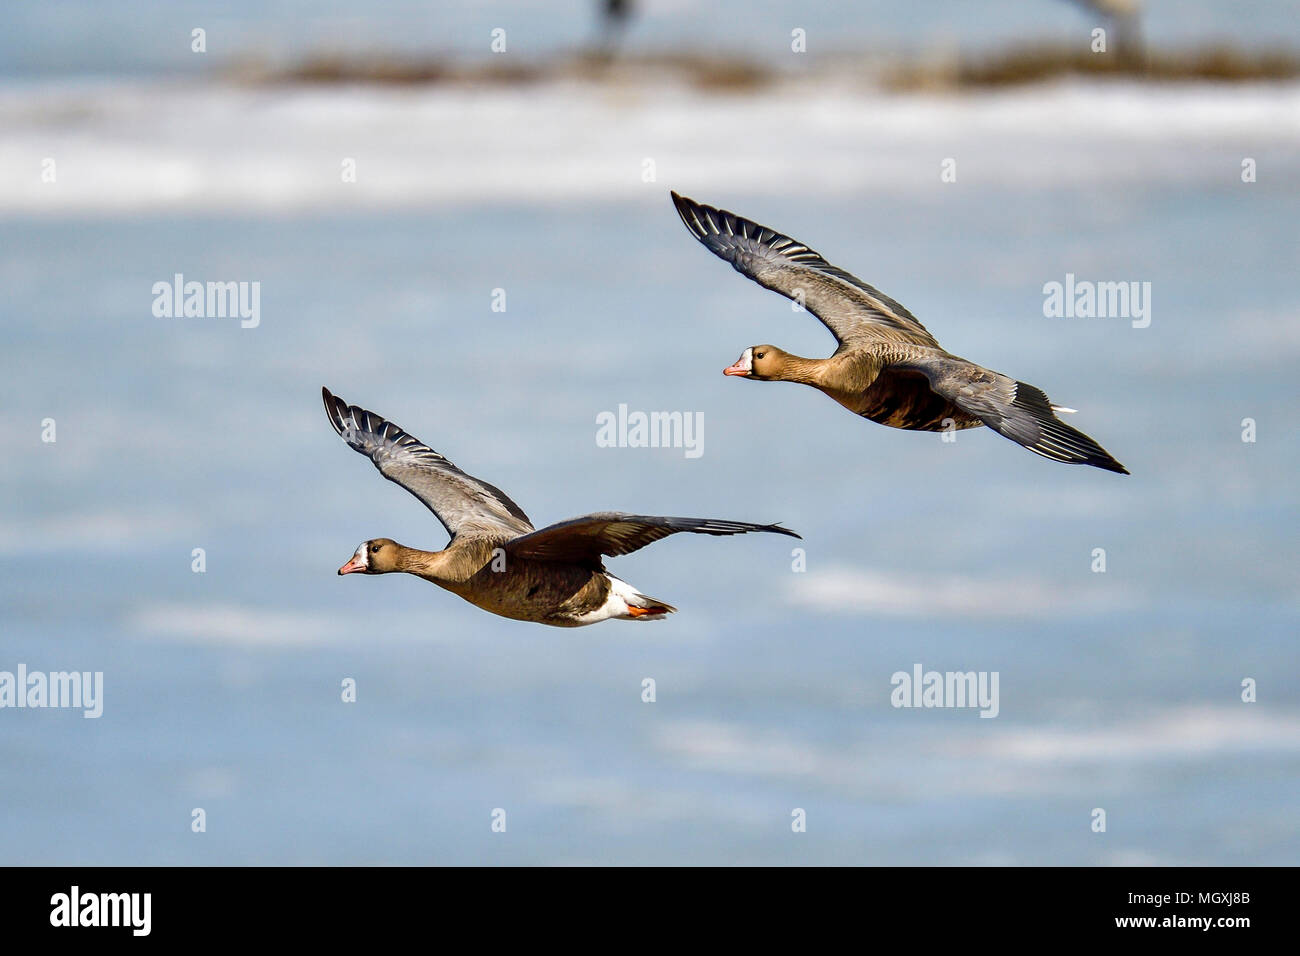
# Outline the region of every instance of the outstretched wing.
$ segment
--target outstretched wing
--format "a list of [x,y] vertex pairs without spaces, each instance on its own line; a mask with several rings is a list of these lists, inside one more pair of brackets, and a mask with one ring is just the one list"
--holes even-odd
[[814,313],[842,344],[863,339],[936,346],[937,342],[917,319],[900,304],[844,270],[830,264],[821,255],[796,240],[726,211],[699,203],[673,192],[672,199],[684,223],[694,236],[714,254],[731,263],[736,270],[769,289],[798,302]]
[[322,396],[329,419],[334,429],[351,448],[369,457],[383,476],[408,490],[436,515],[451,536],[476,536],[506,539],[530,532],[534,529],[525,512],[499,489],[462,471],[444,457],[395,425],[376,414],[346,403],[322,387]]
[[797,537],[797,533],[773,524],[766,525],[724,520],[636,515],[614,512],[605,512],[583,516],[554,524],[512,540],[505,545],[506,554],[527,558],[599,565],[602,556],[617,556],[631,553],[672,534],[687,532],[722,536],[756,532],[772,532]]
[[1130,472],[1090,437],[1061,421],[1055,414],[1056,408],[1042,391],[1036,387],[955,357],[943,355],[910,359],[893,367],[917,370],[925,375],[933,391],[978,418],[995,431],[1040,455],[1060,462],[1085,464],[1123,474]]

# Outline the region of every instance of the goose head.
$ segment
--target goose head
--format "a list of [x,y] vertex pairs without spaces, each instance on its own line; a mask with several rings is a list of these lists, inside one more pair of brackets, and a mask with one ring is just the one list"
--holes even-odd
[[398,554],[402,547],[394,541],[384,537],[367,541],[358,546],[353,556],[337,571],[339,575],[354,573],[381,574],[398,570]]
[[781,378],[782,365],[789,354],[774,346],[763,344],[746,348],[734,364],[722,371],[724,375],[742,377],[760,381],[775,380]]

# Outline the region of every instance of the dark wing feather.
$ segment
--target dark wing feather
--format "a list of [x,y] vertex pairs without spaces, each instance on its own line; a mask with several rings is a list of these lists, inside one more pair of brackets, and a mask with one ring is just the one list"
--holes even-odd
[[753,532],[772,532],[798,537],[797,533],[773,524],[766,525],[715,519],[649,516],[608,512],[588,515],[560,522],[515,539],[504,545],[507,554],[525,558],[599,565],[602,556],[617,556],[631,553],[672,534],[687,532],[714,535],[732,535]]
[[898,363],[895,367],[915,369],[926,376],[933,391],[979,419],[1000,434],[1047,458],[1061,462],[1084,464],[1124,474],[1129,472],[1093,439],[1060,420],[1046,395],[1036,387],[955,357],[939,354]]
[[322,395],[329,419],[334,429],[351,448],[369,457],[383,476],[405,488],[429,508],[452,536],[473,536],[506,539],[530,532],[534,528],[525,513],[499,489],[462,471],[444,457],[395,425],[372,412],[346,403],[323,387]]
[[714,254],[731,263],[735,269],[765,287],[802,304],[822,321],[841,344],[865,340],[937,346],[937,342],[906,308],[848,272],[827,262],[821,255],[796,240],[724,210],[698,203],[672,192],[672,199],[685,225],[696,238]]

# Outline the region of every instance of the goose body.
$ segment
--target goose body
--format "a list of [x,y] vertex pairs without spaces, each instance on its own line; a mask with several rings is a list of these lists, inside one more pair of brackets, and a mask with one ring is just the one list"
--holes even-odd
[[607,620],[656,620],[677,609],[642,593],[604,568],[603,557],[627,554],[677,532],[717,535],[771,532],[799,537],[783,527],[722,520],[637,515],[614,512],[593,513],[536,530],[524,512],[499,489],[462,471],[441,455],[381,416],[341,400],[323,388],[322,395],[331,425],[349,446],[370,458],[382,475],[412,493],[438,517],[452,538],[442,551],[422,551],[383,537],[364,542],[337,573],[407,573],[427,580],[484,610],[503,617],[561,627],[579,627]]
[[713,253],[752,280],[795,301],[817,316],[836,338],[839,346],[829,359],[803,358],[769,345],[751,346],[723,373],[759,381],[790,381],[815,387],[857,415],[894,428],[928,431],[971,428],[985,425],[1043,457],[1070,464],[1084,464],[1128,475],[1128,471],[1094,440],[1060,420],[1055,413],[1074,411],[1052,404],[1040,389],[947,352],[906,308],[796,240],[727,211],[696,202],[672,192],[672,200],[689,231]]

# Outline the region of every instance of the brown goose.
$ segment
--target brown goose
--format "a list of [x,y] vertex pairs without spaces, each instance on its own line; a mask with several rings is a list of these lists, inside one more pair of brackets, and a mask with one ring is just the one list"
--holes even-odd
[[1054,413],[1074,410],[1052,405],[1042,390],[948,353],[903,306],[795,240],[724,210],[702,204],[672,192],[671,197],[688,230],[711,251],[757,283],[799,303],[816,315],[838,340],[838,350],[828,359],[803,358],[769,345],[751,346],[723,374],[763,381],[790,381],[814,386],[856,414],[893,428],[933,431],[985,425],[1043,457],[1067,463],[1081,463],[1128,475],[1128,471],[1091,438],[1061,421]]
[[676,609],[643,594],[605,569],[601,557],[628,554],[679,531],[723,536],[752,532],[771,532],[800,537],[783,527],[713,519],[647,516],[610,512],[586,515],[536,530],[524,512],[499,489],[468,474],[394,424],[357,406],[349,405],[323,388],[321,393],[331,425],[350,447],[370,458],[383,476],[409,491],[434,513],[452,537],[446,548],[435,553],[406,547],[384,537],[364,542],[337,574],[405,572],[419,576],[498,616],[562,627],[579,627],[609,619],[656,620]]

